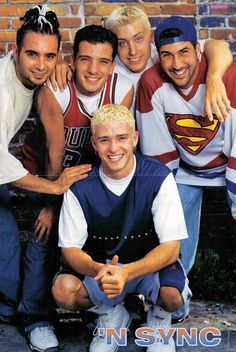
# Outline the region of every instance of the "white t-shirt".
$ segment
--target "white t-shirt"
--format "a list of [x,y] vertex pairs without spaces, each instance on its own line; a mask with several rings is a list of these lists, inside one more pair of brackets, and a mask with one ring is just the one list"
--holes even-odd
[[22,166],[21,162],[8,152],[8,147],[11,140],[20,128],[26,119],[30,111],[33,99],[34,90],[27,89],[18,79],[16,75],[14,60],[12,52],[10,52],[0,58],[0,161],[1,159],[0,168],[0,184],[5,184],[19,179],[25,176],[29,172]]

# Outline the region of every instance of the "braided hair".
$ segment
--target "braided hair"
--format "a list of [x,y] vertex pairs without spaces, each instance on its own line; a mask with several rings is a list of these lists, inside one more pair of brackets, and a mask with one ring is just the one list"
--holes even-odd
[[60,45],[61,37],[59,30],[59,23],[56,15],[54,11],[50,9],[47,5],[37,5],[26,12],[24,16],[20,17],[20,20],[24,22],[21,27],[17,31],[16,41],[19,52],[23,45],[23,41],[25,34],[29,32],[33,32],[52,35],[56,35],[58,39],[58,49]]

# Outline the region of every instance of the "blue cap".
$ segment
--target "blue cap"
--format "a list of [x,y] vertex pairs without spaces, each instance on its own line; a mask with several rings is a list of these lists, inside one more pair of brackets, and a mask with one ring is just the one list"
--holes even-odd
[[[156,46],[158,49],[162,46],[168,44],[185,41],[188,41],[196,43],[197,41],[197,33],[195,28],[192,22],[188,19],[184,17],[178,16],[171,16],[160,23],[156,29],[154,34],[155,38],[155,42]],[[171,37],[160,40],[161,33],[166,30],[168,30],[169,29],[178,29],[182,34],[179,36]]]

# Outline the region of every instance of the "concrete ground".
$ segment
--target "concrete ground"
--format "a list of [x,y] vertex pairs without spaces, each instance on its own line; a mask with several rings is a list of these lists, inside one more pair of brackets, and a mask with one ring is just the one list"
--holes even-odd
[[[236,305],[231,305],[222,303],[195,301],[191,303],[191,312],[189,318],[183,323],[172,326],[178,329],[184,326],[190,333],[190,328],[196,328],[198,339],[197,346],[193,347],[189,346],[185,342],[183,346],[176,346],[176,352],[236,352]],[[60,352],[87,352],[92,333],[82,324],[78,315],[60,314],[60,319],[57,328],[57,333],[60,343]],[[30,350],[19,326],[0,324],[0,352],[29,352]],[[200,330],[208,327],[213,327],[220,330],[220,342],[218,346],[212,347],[204,347],[199,338],[199,334]],[[138,346],[135,342],[134,330],[138,327],[133,324],[131,331],[129,334],[127,346],[119,348],[119,352],[142,352],[146,350]],[[207,335],[211,341],[212,335]],[[174,338],[176,342],[176,334]]]

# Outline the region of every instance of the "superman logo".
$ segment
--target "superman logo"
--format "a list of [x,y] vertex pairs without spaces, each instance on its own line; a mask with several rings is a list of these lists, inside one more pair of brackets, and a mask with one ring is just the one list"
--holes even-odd
[[172,136],[176,141],[180,145],[188,152],[192,154],[192,155],[196,155],[201,152],[214,137],[219,129],[220,125],[219,121],[214,117],[213,121],[209,121],[207,117],[197,116],[185,114],[181,115],[177,114],[165,113],[165,119],[169,130]]

